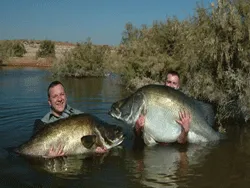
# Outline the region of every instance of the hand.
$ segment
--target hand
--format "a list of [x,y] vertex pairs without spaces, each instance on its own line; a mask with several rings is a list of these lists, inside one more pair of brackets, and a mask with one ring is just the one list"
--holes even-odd
[[106,153],[108,151],[107,148],[103,147],[97,147],[95,151],[95,152],[100,154],[101,153]]
[[140,133],[144,126],[145,122],[145,117],[142,115],[141,114],[136,122],[135,127],[135,129],[137,134],[141,134]]
[[188,133],[190,128],[191,118],[191,114],[188,112],[184,111],[180,111],[179,114],[179,118],[181,119],[175,121],[180,125],[181,125],[185,132],[186,133]]
[[63,150],[65,148],[60,145],[57,149],[57,150],[53,147],[52,146],[46,156],[43,157],[47,158],[51,158],[55,157],[64,156],[65,154]]
[[182,127],[181,133],[178,138],[177,141],[179,143],[183,144],[187,142],[187,137],[190,127],[191,120],[191,116],[190,113],[189,113],[185,111],[180,111],[179,113],[179,117],[180,119],[175,121]]

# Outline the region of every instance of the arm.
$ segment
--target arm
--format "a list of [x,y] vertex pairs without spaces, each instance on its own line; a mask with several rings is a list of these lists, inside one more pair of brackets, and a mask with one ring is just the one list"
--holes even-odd
[[141,114],[135,124],[135,126],[133,130],[135,135],[133,146],[133,149],[137,150],[138,149],[140,150],[144,148],[145,145],[143,137],[142,137],[144,125],[145,123],[145,117],[142,115]]
[[191,120],[191,116],[190,113],[189,113],[185,111],[180,111],[179,114],[180,119],[175,121],[181,126],[181,129],[182,127],[181,133],[178,138],[177,142],[183,144],[187,142],[187,138],[190,127]]
[[136,122],[134,130],[136,136],[141,136],[142,135],[142,131],[145,123],[145,117],[142,115],[141,114]]
[[[60,144],[59,148],[55,149],[54,147],[51,147],[48,153],[44,156],[42,157],[47,158],[61,157],[65,155],[65,154],[63,150],[64,149]],[[108,152],[108,150],[104,147],[98,147],[95,149],[95,153],[100,154]]]

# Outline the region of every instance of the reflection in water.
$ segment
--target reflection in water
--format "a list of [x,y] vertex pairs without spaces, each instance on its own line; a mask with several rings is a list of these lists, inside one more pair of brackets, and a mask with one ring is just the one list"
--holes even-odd
[[236,147],[238,150],[240,152],[249,156],[250,156],[250,127],[248,124],[248,126],[236,129],[235,133],[236,132],[239,138],[237,143],[237,140],[235,141]]
[[208,155],[211,150],[216,145],[204,145],[204,146],[192,144],[193,145],[186,145],[182,146],[178,145],[158,146],[154,147],[146,147],[143,152],[142,157],[138,159],[133,159],[134,163],[130,163],[129,169],[135,169],[134,173],[137,179],[139,179],[142,184],[149,187],[177,187],[179,186],[178,182],[186,181],[188,176],[192,173],[191,166],[199,164],[203,162],[206,155]]
[[114,148],[107,153],[103,154],[91,154],[75,155],[64,157],[50,158],[44,159],[46,158],[39,158],[25,157],[27,162],[31,165],[31,167],[36,169],[39,170],[43,170],[47,172],[63,178],[70,179],[79,177],[79,175],[88,175],[88,173],[93,173],[94,171],[99,169],[101,165],[105,162],[105,158],[108,157],[119,157],[122,149],[121,147],[116,147],[118,148]]

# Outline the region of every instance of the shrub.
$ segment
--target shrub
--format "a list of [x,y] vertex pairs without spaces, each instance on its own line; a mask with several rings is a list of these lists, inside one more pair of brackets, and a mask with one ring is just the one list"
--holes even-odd
[[105,55],[109,49],[107,46],[99,46],[93,45],[91,41],[89,40],[81,44],[79,42],[76,47],[67,53],[65,55],[63,59],[53,65],[53,75],[64,76],[82,77],[87,76],[103,76],[105,71],[104,70],[104,65]]
[[27,52],[23,43],[19,41],[14,41],[12,45],[13,55],[17,57],[22,57],[26,52],[27,54]]
[[4,61],[10,57],[21,57],[27,52],[24,45],[21,41],[15,41],[5,40],[0,42],[0,58],[3,62]]
[[55,57],[55,43],[49,40],[45,40],[41,42],[40,45],[39,50],[37,52],[36,56],[39,57]]

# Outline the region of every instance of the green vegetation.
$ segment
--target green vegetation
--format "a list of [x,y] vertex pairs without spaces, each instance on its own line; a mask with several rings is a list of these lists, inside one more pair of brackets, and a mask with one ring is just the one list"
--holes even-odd
[[41,42],[40,45],[39,50],[37,52],[36,56],[39,57],[55,57],[55,43],[53,41],[47,40],[45,40]]
[[104,64],[105,58],[108,52],[110,51],[108,46],[99,46],[93,45],[89,39],[85,42],[81,44],[79,42],[77,45],[74,49],[65,54],[64,58],[54,63],[53,67],[53,71],[55,76],[71,76],[76,77],[97,76],[104,76]]
[[20,41],[13,40],[15,41],[13,41],[8,40],[4,41],[0,41],[0,60],[3,61],[4,61],[10,57],[22,57],[26,52],[26,50],[24,44]]

